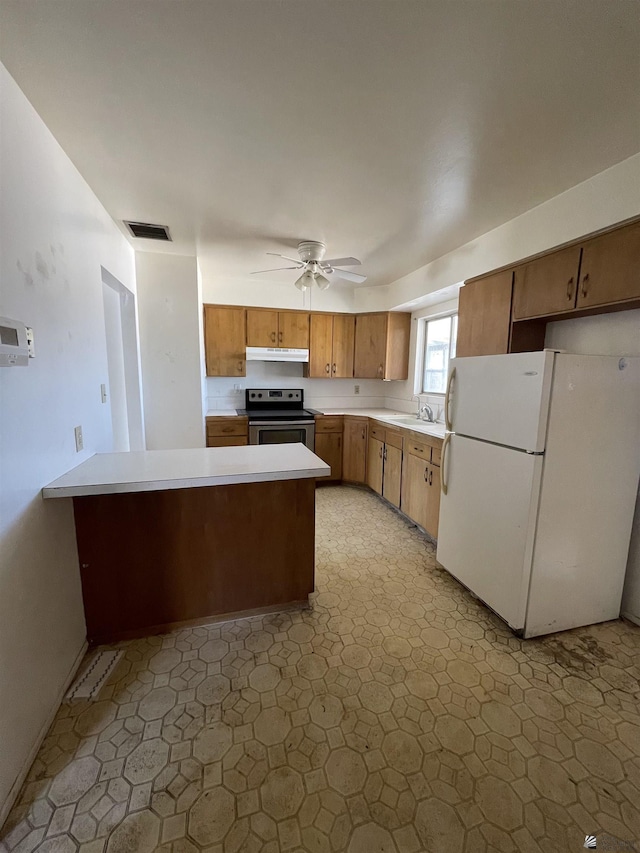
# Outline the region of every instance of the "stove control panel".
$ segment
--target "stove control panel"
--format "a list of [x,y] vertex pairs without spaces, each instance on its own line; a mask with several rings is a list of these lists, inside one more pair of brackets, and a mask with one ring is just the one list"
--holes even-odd
[[285,403],[298,403],[302,404],[303,398],[303,389],[247,389],[246,395],[247,403],[258,403],[271,402],[280,404]]

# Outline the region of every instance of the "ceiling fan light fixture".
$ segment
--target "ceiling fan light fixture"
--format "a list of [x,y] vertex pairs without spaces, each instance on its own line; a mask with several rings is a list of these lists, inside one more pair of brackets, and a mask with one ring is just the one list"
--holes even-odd
[[313,285],[314,281],[314,276],[311,270],[306,269],[300,277],[296,280],[295,285],[300,291],[304,291],[308,289]]
[[315,277],[315,281],[319,289],[323,291],[328,289],[331,284],[330,280],[321,274],[319,272]]

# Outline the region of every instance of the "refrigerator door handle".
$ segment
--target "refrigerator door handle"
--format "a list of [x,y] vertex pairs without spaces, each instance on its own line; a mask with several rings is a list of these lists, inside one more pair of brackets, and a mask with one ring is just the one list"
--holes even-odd
[[448,378],[444,403],[444,410],[445,426],[448,431],[453,431],[453,426],[449,416],[449,412],[451,388],[456,372],[456,367],[454,366],[451,371]]
[[441,459],[441,491],[446,496],[448,492],[448,484],[446,481],[446,451],[451,439],[451,435],[449,432],[445,437],[442,448]]

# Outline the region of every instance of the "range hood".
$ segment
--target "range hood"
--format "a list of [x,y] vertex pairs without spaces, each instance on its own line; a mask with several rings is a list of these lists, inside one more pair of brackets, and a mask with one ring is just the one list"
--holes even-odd
[[304,363],[309,361],[309,350],[305,349],[276,347],[246,347],[246,361],[252,361],[275,362],[291,362]]

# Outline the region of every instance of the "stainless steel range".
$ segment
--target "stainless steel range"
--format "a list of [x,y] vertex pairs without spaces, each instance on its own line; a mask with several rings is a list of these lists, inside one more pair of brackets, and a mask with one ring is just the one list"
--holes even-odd
[[302,443],[314,451],[315,431],[315,410],[304,409],[304,393],[302,389],[246,389],[246,410],[238,410],[238,414],[248,416],[249,426],[249,444]]

